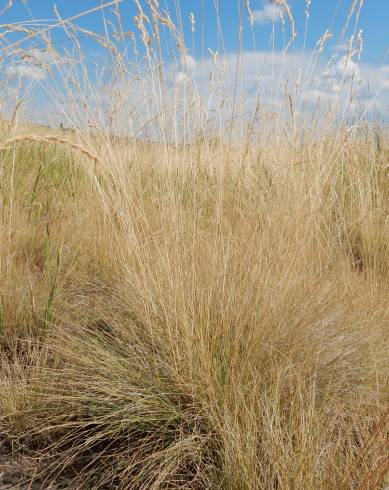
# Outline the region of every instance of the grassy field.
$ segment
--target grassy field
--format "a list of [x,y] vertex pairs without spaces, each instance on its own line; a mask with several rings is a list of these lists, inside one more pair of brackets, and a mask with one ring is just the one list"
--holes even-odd
[[[136,36],[123,31],[118,3],[114,7],[103,37],[56,18],[73,45],[72,62],[58,62],[46,28],[23,25],[22,34],[45,43],[47,51],[17,54],[11,72],[36,56],[50,65],[47,75],[39,65],[22,65],[22,72],[39,80],[26,88],[20,80],[14,109],[0,121],[0,489],[65,489],[380,490],[389,489],[389,142],[385,126],[352,115],[349,70],[342,75],[347,98],[338,93],[331,111],[316,106],[303,116],[303,92],[313,80],[318,59],[313,58],[309,78],[295,81],[295,95],[278,79],[279,114],[264,109],[261,101],[242,113],[238,63],[232,97],[218,100],[220,55],[210,49],[209,100],[216,94],[219,106],[202,113],[206,96],[196,95],[190,70],[179,72],[173,82],[164,78],[164,57],[169,49],[193,68],[195,61],[186,54],[182,31],[152,0],[134,3],[139,12],[134,18],[140,58],[147,60],[136,76],[132,58],[126,63],[128,45]],[[66,124],[34,124],[23,121],[22,111],[30,99],[36,119],[42,95],[55,100],[66,116]],[[80,33],[105,48],[111,63],[106,87],[97,85],[104,69],[95,76],[77,37]],[[295,38],[293,15],[286,1],[280,0],[290,37],[285,36],[284,56]],[[6,33],[21,33],[11,24],[1,38],[0,61],[20,45],[14,38],[6,44]],[[362,33],[351,37],[346,62],[362,50]],[[363,4],[352,1],[345,28],[359,15]],[[317,43],[318,58],[330,35],[326,34]],[[144,128],[157,128],[153,142]],[[145,94],[136,92],[140,80]],[[199,81],[206,86],[207,72]]]
[[59,143],[22,142],[2,153],[1,276],[1,341],[0,426],[4,454],[12,454],[13,484],[34,480],[37,488],[48,488],[50,483],[68,482],[68,488],[283,488],[383,488],[387,470],[389,265],[387,163],[389,147],[374,140],[340,143],[329,140],[295,149],[293,164],[287,149],[250,150],[249,154],[235,150],[228,165],[218,165],[224,149],[199,144],[179,149],[128,141],[119,151],[107,141],[94,150],[100,160],[95,161]]

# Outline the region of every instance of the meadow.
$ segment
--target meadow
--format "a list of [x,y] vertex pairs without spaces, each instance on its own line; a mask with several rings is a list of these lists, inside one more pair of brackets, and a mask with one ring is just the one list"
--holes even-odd
[[[180,116],[178,104],[158,113],[160,133],[154,141],[132,136],[130,120],[120,115],[118,126],[98,123],[97,115],[89,128],[79,122],[98,113],[95,105],[80,106],[80,93],[93,85],[84,69],[82,85],[71,65],[72,81],[63,80],[73,97],[66,129],[27,122],[19,115],[19,106],[0,124],[0,487],[6,489],[224,489],[229,490],[388,489],[389,403],[389,141],[383,124],[339,124],[335,130],[300,136],[292,95],[285,95],[288,122],[278,133],[271,124],[257,139],[253,130],[261,116],[256,111],[237,137],[232,131],[198,131],[191,103]],[[156,2],[148,2],[153,33],[164,16],[156,17]],[[149,45],[140,14],[137,23],[147,51]],[[157,68],[151,75],[156,85],[160,82]],[[177,141],[179,116],[183,137]],[[113,59],[118,72],[123,61]],[[67,68],[57,64],[60,74]]]

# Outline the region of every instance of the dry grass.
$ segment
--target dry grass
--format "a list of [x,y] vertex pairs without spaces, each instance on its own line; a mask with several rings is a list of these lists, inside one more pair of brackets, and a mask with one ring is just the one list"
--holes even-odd
[[0,146],[0,151],[4,151],[12,148],[15,143],[25,142],[26,141],[38,143],[56,143],[62,144],[80,152],[80,153],[97,162],[98,160],[98,156],[93,154],[88,149],[84,147],[79,144],[75,143],[68,139],[65,139],[59,136],[47,134],[44,136],[40,136],[36,134],[31,134],[29,135],[23,135],[11,138],[7,138]]
[[[328,30],[318,42],[306,80],[295,80],[295,94],[279,79],[280,113],[266,110],[259,99],[247,116],[246,102],[239,99],[241,73],[236,66],[234,96],[223,100],[220,53],[210,50],[212,60],[199,79],[207,88],[201,104],[187,72],[180,72],[178,89],[169,72],[186,52],[183,31],[155,1],[136,2],[135,32],[125,30],[118,2],[108,2],[113,9],[104,19],[107,35],[95,34],[71,23],[88,12],[56,21],[37,30],[36,23],[4,26],[2,56],[16,56],[43,79],[40,64],[50,63],[44,93],[55,99],[66,117],[66,131],[19,122],[25,99],[20,98],[7,121],[0,122],[0,480],[1,488],[168,489],[285,490],[316,489],[384,490],[388,486],[389,409],[389,242],[388,141],[382,128],[373,131],[358,118],[352,128],[345,127],[348,103],[332,107],[322,120],[319,104],[302,118],[302,103],[330,35]],[[110,74],[93,71],[78,39],[79,33],[107,49]],[[51,28],[61,25],[72,44],[71,61],[60,63],[50,39]],[[289,1],[276,1],[283,13],[284,55],[296,40],[295,23]],[[362,52],[362,32],[350,39],[346,64]],[[357,25],[363,2],[352,1],[345,26]],[[21,51],[24,41],[44,42],[45,52]],[[339,83],[347,91],[354,80],[346,71]],[[191,34],[200,25],[191,17]],[[174,59],[164,63],[165,48]],[[106,77],[107,85],[98,87],[97,80]],[[202,103],[215,98],[219,105]],[[306,1],[306,22],[311,1]],[[138,95],[138,103],[125,105]]]
[[[286,151],[234,153],[234,161],[220,175],[220,167],[209,165],[209,149],[201,146],[172,150],[166,163],[163,146],[132,143],[125,151],[107,147],[98,179],[90,181],[88,164],[59,148],[22,144],[2,155],[5,189],[2,212],[1,338],[3,367],[0,391],[1,433],[17,447],[33,449],[36,457],[30,476],[42,485],[67,477],[71,488],[281,488],[380,488],[386,471],[388,384],[388,265],[386,218],[389,203],[386,190],[386,145],[379,154],[373,145],[359,143],[333,148],[328,140],[315,148],[299,148],[299,164],[291,165]],[[323,156],[337,153],[336,162]],[[245,155],[244,171],[239,161]]]

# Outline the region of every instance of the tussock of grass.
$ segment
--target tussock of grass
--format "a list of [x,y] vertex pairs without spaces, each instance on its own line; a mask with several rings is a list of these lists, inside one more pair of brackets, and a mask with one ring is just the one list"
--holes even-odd
[[[22,144],[12,162],[10,153],[3,155],[7,193],[2,206],[1,332],[2,362],[0,393],[1,436],[35,452],[38,459],[32,477],[42,485],[67,477],[72,488],[304,488],[372,488],[383,483],[387,445],[388,367],[388,265],[386,219],[389,204],[383,158],[371,144],[333,146],[326,140],[314,150],[301,146],[294,165],[282,147],[245,154],[234,148],[222,173],[216,158],[209,164],[209,149],[201,145],[170,150],[166,161],[163,146],[132,143],[118,153],[114,145],[105,150],[97,179],[90,180],[88,163],[58,147]],[[34,189],[32,199],[26,198],[28,189]],[[62,165],[47,165],[55,159]]]
[[[240,46],[236,58],[224,52],[223,29],[218,2],[214,2],[216,27],[192,13],[185,20],[177,1],[171,14],[155,1],[117,1],[62,19],[58,8],[53,22],[30,21],[3,25],[1,63],[8,80],[2,79],[2,90],[15,89],[2,102],[1,111],[10,110],[7,121],[0,119],[0,462],[0,487],[95,489],[254,489],[275,490],[328,489],[383,490],[388,484],[389,408],[389,239],[388,142],[384,129],[367,123],[380,99],[372,87],[364,94],[355,59],[362,55],[363,37],[358,25],[363,3],[352,0],[339,39],[348,44],[347,52],[331,51],[326,63],[324,50],[333,33],[326,31],[308,57],[308,23],[311,1],[305,1],[303,45],[296,37],[294,8],[285,0],[276,2],[283,21],[274,26],[266,49],[273,44],[273,53],[263,53],[256,41],[251,1],[239,2],[236,31]],[[41,114],[50,126],[21,124],[21,116],[30,101],[32,114],[46,98],[54,105],[53,115],[64,117],[57,132],[49,124],[50,114]],[[78,23],[85,15],[101,12],[105,34],[91,32]],[[246,79],[246,45],[252,37],[252,52],[247,52],[247,60],[257,60],[257,78]],[[289,51],[297,62],[301,50],[307,66],[290,73]],[[218,51],[206,45],[208,28],[218,33]],[[60,28],[64,31],[67,52],[49,36]],[[97,44],[98,65],[87,55],[93,42]],[[264,69],[267,56],[271,65],[271,85]],[[29,83],[27,73],[38,77]]]

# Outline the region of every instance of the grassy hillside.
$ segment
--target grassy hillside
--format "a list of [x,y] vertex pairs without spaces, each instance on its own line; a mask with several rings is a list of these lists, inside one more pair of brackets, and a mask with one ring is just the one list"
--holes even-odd
[[[326,2],[274,0],[256,1],[103,0],[96,2],[10,2],[0,9],[0,489],[171,490],[389,490],[389,141],[386,124],[389,64],[373,65],[379,54],[364,59],[363,0],[336,1],[335,12],[320,10]],[[332,18],[329,30],[320,30],[326,14]],[[311,20],[311,7],[324,18]]]
[[182,147],[126,141],[122,143],[90,139],[83,153],[66,143],[19,141],[0,151],[1,170],[0,389],[0,416],[2,488],[61,488],[101,488],[350,489],[384,488],[387,469],[388,417],[389,223],[388,162],[389,148],[383,138],[348,139],[320,139],[314,145],[243,147],[203,142]]

